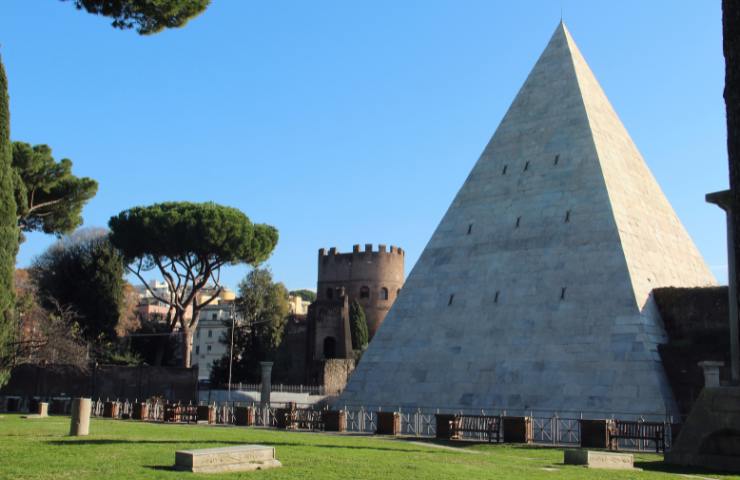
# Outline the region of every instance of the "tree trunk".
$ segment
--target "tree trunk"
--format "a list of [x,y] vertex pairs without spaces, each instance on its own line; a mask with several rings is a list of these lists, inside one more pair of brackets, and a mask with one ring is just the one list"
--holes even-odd
[[182,363],[183,367],[190,368],[191,366],[192,340],[192,333],[188,327],[183,327],[183,333],[182,337],[183,343],[183,359]]
[[187,326],[185,330],[187,333],[183,337],[186,342],[187,346],[186,350],[187,352],[187,365],[184,361],[184,366],[189,368],[191,365],[191,359],[193,334],[197,329],[198,322],[200,311],[200,306],[196,307],[194,300],[192,308],[192,317],[189,323],[185,322]]
[[181,363],[183,367],[190,368],[191,364],[192,338],[192,333],[189,327],[189,323],[184,318],[185,311],[183,310],[177,309],[175,313],[175,319],[176,317],[175,325],[180,324],[182,348],[182,356]]

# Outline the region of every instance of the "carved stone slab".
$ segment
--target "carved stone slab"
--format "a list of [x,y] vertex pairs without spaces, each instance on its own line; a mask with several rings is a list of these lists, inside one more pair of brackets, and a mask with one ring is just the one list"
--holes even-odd
[[564,451],[564,463],[574,465],[584,465],[590,468],[609,469],[634,469],[634,458],[632,454],[595,451],[580,449],[570,449]]
[[280,467],[281,463],[275,459],[275,451],[273,447],[257,445],[242,445],[239,446],[177,451],[175,461],[175,469],[189,471],[197,473],[209,473],[243,471],[249,471]]

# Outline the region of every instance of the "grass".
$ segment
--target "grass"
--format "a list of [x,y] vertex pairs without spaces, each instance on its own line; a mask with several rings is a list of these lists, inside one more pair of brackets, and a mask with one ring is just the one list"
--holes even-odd
[[[654,454],[636,454],[636,462],[642,471],[617,471],[589,470],[582,467],[563,466],[563,449],[503,445],[451,444],[455,449],[440,448],[439,444],[366,436],[290,432],[240,427],[165,425],[116,420],[93,419],[89,437],[68,437],[69,417],[50,417],[46,419],[23,419],[16,415],[0,415],[0,479],[67,479],[74,480],[97,479],[224,479],[249,478],[272,479],[505,479],[571,479],[650,479],[685,478],[690,474],[705,478],[740,478],[708,473],[670,470],[661,463],[662,457]],[[244,473],[198,475],[171,470],[175,450],[235,445],[249,443],[272,445],[284,467],[272,470]]]

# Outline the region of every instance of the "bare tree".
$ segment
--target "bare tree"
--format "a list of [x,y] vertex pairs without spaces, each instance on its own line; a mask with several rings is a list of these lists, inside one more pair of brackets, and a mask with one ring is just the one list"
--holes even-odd
[[62,305],[54,299],[49,299],[49,304],[53,305],[53,309],[49,312],[36,304],[22,313],[19,324],[20,334],[14,346],[16,351],[15,363],[50,364],[65,364],[74,365],[83,370],[87,368],[89,361],[88,346],[81,338],[77,322],[80,317],[70,305]]

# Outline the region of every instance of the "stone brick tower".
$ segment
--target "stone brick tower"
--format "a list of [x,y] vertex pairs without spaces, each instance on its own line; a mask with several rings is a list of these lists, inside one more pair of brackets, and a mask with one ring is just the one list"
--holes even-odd
[[368,326],[369,338],[372,339],[399,294],[404,281],[404,251],[394,246],[387,250],[386,245],[380,244],[377,251],[373,251],[373,244],[366,244],[363,252],[358,245],[354,245],[352,253],[339,254],[336,248],[331,248],[328,252],[324,249],[319,249],[318,260],[318,268],[317,301],[338,300],[339,291],[344,290],[350,302],[356,299],[364,308]]

